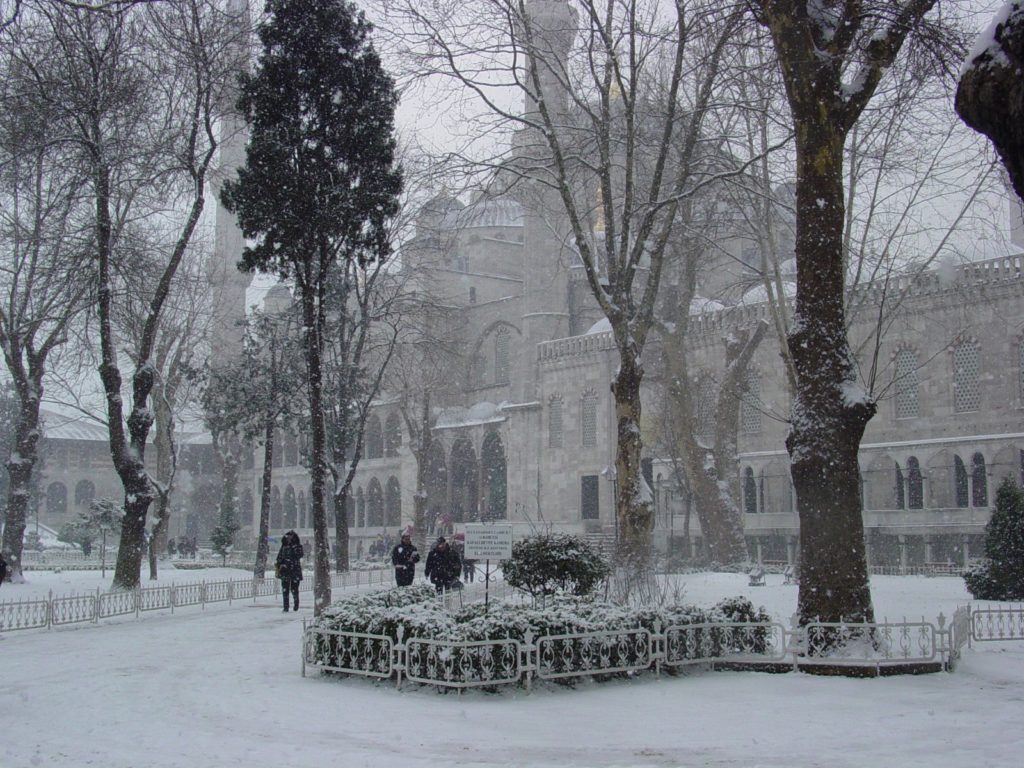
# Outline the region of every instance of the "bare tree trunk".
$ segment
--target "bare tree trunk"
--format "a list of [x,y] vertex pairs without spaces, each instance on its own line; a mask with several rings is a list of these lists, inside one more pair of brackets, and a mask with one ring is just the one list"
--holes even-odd
[[337,573],[345,573],[350,569],[349,542],[348,497],[351,491],[351,484],[344,481],[334,497],[336,510],[335,515],[335,538],[336,542],[335,567]]
[[154,437],[154,447],[156,451],[157,515],[150,540],[149,553],[150,580],[158,580],[158,558],[161,553],[166,551],[171,516],[170,503],[175,471],[175,452],[173,440],[173,421],[172,406],[165,391],[163,397],[155,397],[154,405],[156,429]]
[[261,487],[259,529],[255,564],[254,569],[254,577],[258,579],[264,579],[267,565],[269,550],[269,524],[272,487],[272,468],[274,445],[274,419],[269,415],[265,423],[263,468]]
[[641,470],[642,439],[640,430],[641,416],[640,388],[643,371],[633,352],[620,354],[621,365],[612,383],[617,424],[616,475],[617,487],[616,512],[618,519],[619,538],[617,553],[620,567],[640,573],[646,572],[649,566],[653,523],[652,500],[649,492],[644,491]]
[[322,324],[319,315],[323,310],[322,300],[318,302],[311,285],[305,285],[302,290],[303,328],[306,345],[311,431],[310,491],[314,534],[314,614],[318,616],[331,603],[331,585],[329,541],[325,503],[326,463],[325,459],[326,441],[325,423],[322,396],[323,383],[321,341]]
[[9,485],[2,545],[2,551],[8,566],[8,579],[13,583],[24,582],[22,563],[24,535],[28,518],[31,489],[30,485],[34,467],[38,459],[39,415],[41,388],[38,382],[22,382],[18,385],[20,404],[14,452],[8,458],[6,465],[9,476]]

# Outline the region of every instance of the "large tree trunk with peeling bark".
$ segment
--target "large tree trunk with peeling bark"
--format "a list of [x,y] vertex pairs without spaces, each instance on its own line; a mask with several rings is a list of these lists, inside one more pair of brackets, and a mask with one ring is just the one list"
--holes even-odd
[[842,239],[845,207],[842,187],[844,134],[820,115],[827,114],[809,106],[799,117],[802,123],[797,136],[798,179],[797,190],[797,291],[795,319],[788,340],[797,375],[791,430],[787,442],[800,522],[800,583],[798,610],[802,621],[873,621],[865,548],[858,450],[866,425],[875,412],[875,405],[856,384],[856,373],[846,333],[843,297],[845,293]]
[[170,500],[174,478],[173,408],[165,390],[164,396],[155,398],[154,408],[156,429],[154,436],[154,447],[156,451],[156,522],[153,528],[149,548],[149,567],[151,580],[158,580],[158,559],[160,554],[166,551],[170,522]]
[[965,123],[991,140],[1009,174],[1014,190],[1020,199],[1024,200],[1024,79],[1021,74],[1024,63],[1024,6],[1019,1],[1011,3],[1006,19],[995,27],[991,40],[968,65],[961,76],[957,90],[955,104],[956,110]]
[[620,367],[613,380],[611,387],[614,399],[617,428],[617,443],[615,463],[617,487],[616,510],[619,537],[617,552],[619,566],[635,573],[645,573],[648,569],[651,552],[651,536],[654,523],[650,493],[644,490],[641,469],[642,436],[641,431],[641,404],[640,389],[644,370],[632,349],[620,353]]

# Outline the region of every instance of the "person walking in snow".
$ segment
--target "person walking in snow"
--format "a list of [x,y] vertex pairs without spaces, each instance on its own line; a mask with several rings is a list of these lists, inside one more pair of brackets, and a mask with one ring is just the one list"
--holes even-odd
[[438,593],[461,586],[458,578],[461,574],[461,561],[456,550],[449,545],[445,538],[441,536],[429,554],[426,562],[425,575],[435,586]]
[[292,596],[293,610],[297,611],[299,607],[299,585],[303,578],[301,560],[304,555],[303,547],[297,534],[294,530],[290,530],[282,536],[281,547],[277,556],[275,569],[277,577],[281,580],[284,612],[289,611],[289,592]]
[[412,542],[410,533],[403,532],[399,543],[391,550],[391,560],[395,570],[395,576],[397,587],[408,586],[412,584],[415,576],[415,565],[420,559],[419,552]]
[[6,561],[3,557],[2,553],[0,553],[0,584],[1,586],[6,577],[8,566]]

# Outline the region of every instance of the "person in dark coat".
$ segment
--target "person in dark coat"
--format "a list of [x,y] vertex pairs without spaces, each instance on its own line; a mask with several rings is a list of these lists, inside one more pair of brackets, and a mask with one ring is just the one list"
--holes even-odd
[[429,554],[426,563],[425,574],[435,586],[438,593],[461,585],[457,578],[461,575],[461,561],[456,550],[447,543],[446,539],[442,536],[438,540],[435,546]]
[[282,584],[283,604],[284,613],[289,610],[289,592],[292,596],[293,610],[297,611],[299,607],[299,585],[303,578],[301,560],[304,555],[303,547],[297,534],[294,530],[290,530],[282,536],[281,547],[277,556],[275,571]]
[[0,553],[0,584],[2,584],[6,578],[8,568],[8,564]]
[[415,576],[415,565],[420,559],[417,549],[411,540],[411,535],[407,532],[402,534],[400,542],[391,550],[391,561],[395,569],[395,576],[397,587],[408,586],[412,584]]

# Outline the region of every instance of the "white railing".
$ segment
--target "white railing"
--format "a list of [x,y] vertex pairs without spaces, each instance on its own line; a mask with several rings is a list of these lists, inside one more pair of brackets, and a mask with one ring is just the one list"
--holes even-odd
[[801,626],[795,616],[789,629],[776,622],[729,622],[682,625],[626,628],[582,633],[535,636],[529,630],[521,640],[510,638],[464,641],[404,636],[404,628],[399,626],[395,637],[306,627],[303,634],[303,675],[307,668],[380,678],[395,677],[399,688],[403,679],[446,688],[531,684],[534,678],[549,680],[655,671],[688,665],[767,667],[777,670],[831,667],[855,667],[879,674],[884,667],[918,671],[951,670],[965,642],[965,618],[959,609],[951,626],[941,613],[936,622],[915,621],[863,623],[817,622]]
[[974,609],[970,611],[970,640],[978,642],[1024,640],[1024,604]]
[[[275,578],[191,582],[118,591],[103,591],[98,589],[93,593],[55,596],[51,590],[45,598],[0,602],[0,631],[44,628],[79,623],[96,623],[100,620],[118,616],[139,615],[144,612],[162,610],[174,611],[179,608],[242,600],[255,600],[265,597],[280,597],[280,582]],[[331,574],[332,590],[392,585],[394,572],[390,569]],[[314,580],[307,578],[300,585],[300,593],[312,593]],[[450,595],[448,601],[461,600],[461,596]]]

